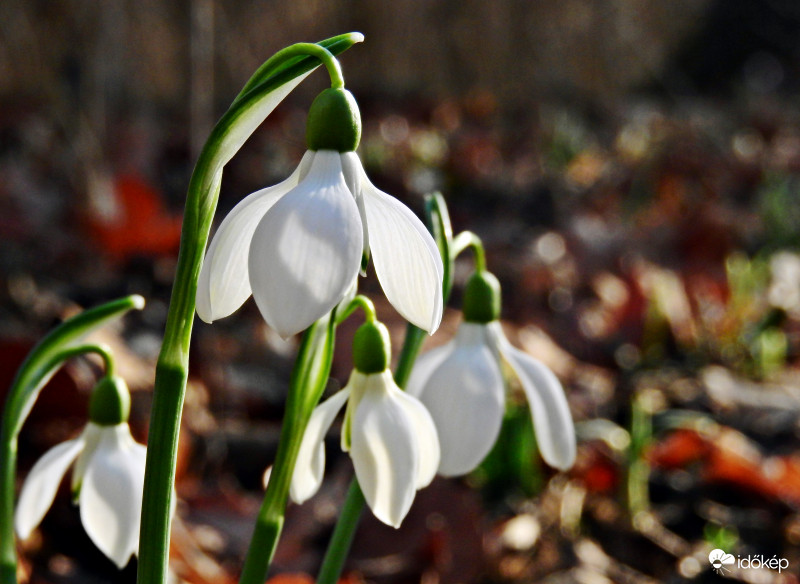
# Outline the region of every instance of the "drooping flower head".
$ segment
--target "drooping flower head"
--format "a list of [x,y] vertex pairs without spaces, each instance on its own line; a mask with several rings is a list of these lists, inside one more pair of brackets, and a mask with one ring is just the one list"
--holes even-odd
[[500,290],[498,280],[489,272],[479,271],[471,277],[464,291],[463,302],[464,319],[451,343],[423,354],[416,363],[408,383],[408,393],[418,397],[433,417],[439,436],[441,452],[439,471],[443,476],[459,476],[470,472],[486,457],[497,439],[504,415],[506,390],[504,371],[510,370],[518,380],[529,403],[538,445],[544,460],[553,467],[563,470],[573,465],[576,449],[574,425],[562,387],[557,378],[544,364],[512,346],[503,333],[499,320],[500,310]]
[[290,497],[300,504],[315,494],[321,485],[325,463],[324,437],[340,409],[347,403],[341,438],[341,446],[352,458],[356,476],[367,503],[377,518],[388,525],[398,527],[409,510],[417,490],[428,485],[435,475],[439,462],[439,443],[433,420],[423,405],[398,387],[388,369],[389,357],[388,333],[382,323],[368,322],[359,329],[354,340],[354,370],[346,387],[319,405],[312,414],[301,444],[290,488]]
[[401,202],[376,188],[369,180],[355,151],[360,139],[361,126],[359,110],[350,92],[334,88],[321,92],[310,108],[307,132],[308,149],[295,172],[283,182],[253,193],[241,201],[224,219],[211,242],[200,273],[196,301],[198,316],[207,323],[232,314],[252,294],[266,322],[285,338],[303,330],[337,305],[351,288],[368,257],[373,257],[376,273],[387,298],[403,317],[431,334],[438,327],[442,313],[442,264],[436,245],[420,220]]
[[138,553],[139,530],[145,465],[146,448],[133,440],[127,423],[130,404],[130,395],[124,381],[119,377],[109,376],[100,381],[93,392],[90,404],[90,421],[78,437],[53,447],[33,466],[22,487],[15,513],[15,528],[19,538],[26,539],[41,521],[53,502],[59,486],[67,470],[72,466],[72,492],[74,501],[80,506],[80,517],[85,530],[96,546],[122,570],[132,556]]

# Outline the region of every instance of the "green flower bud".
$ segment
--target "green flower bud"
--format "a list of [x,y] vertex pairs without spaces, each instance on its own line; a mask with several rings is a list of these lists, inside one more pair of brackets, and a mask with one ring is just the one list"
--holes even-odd
[[389,367],[391,348],[388,330],[381,322],[368,322],[360,326],[353,339],[353,358],[355,369],[364,374],[380,373]]
[[123,379],[114,375],[105,377],[99,381],[93,390],[89,404],[89,417],[91,422],[103,426],[113,426],[128,421],[130,410],[130,395],[127,385]]
[[485,324],[499,319],[501,308],[501,294],[499,282],[495,276],[487,271],[474,272],[467,282],[463,295],[462,310],[465,322],[469,322]]
[[307,118],[306,139],[308,148],[313,151],[324,150],[332,150],[340,152],[346,152],[355,151],[359,145],[361,134],[361,119],[358,105],[350,92],[341,88],[329,88],[320,93],[312,104]]

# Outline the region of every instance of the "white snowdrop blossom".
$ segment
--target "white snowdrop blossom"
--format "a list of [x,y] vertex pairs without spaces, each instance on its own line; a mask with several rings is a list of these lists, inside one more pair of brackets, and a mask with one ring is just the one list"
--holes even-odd
[[379,520],[394,527],[398,527],[410,509],[417,490],[428,485],[434,477],[439,464],[439,444],[433,420],[420,401],[401,390],[394,381],[389,369],[369,374],[354,370],[346,387],[319,405],[312,414],[301,444],[290,488],[290,496],[296,503],[302,503],[315,494],[321,485],[325,463],[324,438],[339,410],[347,403],[341,438],[342,449],[350,454],[355,470],[356,477],[371,510]]
[[85,530],[96,546],[121,569],[125,567],[132,556],[138,553],[139,530],[145,465],[146,447],[135,442],[126,422],[113,425],[101,425],[89,422],[79,437],[53,447],[33,466],[22,487],[15,513],[15,528],[19,538],[26,539],[39,523],[53,502],[59,486],[69,467],[74,465],[72,476],[73,497],[80,507],[80,516]]
[[369,180],[356,153],[331,150],[308,150],[293,174],[283,182],[256,192],[243,199],[224,219],[211,242],[200,273],[196,300],[197,314],[208,323],[232,314],[252,294],[266,322],[285,338],[303,330],[338,304],[355,282],[364,258],[372,256],[379,281],[389,301],[406,320],[431,333],[438,328],[442,314],[442,262],[435,243],[421,221],[401,202],[376,188]]
[[441,459],[438,471],[442,476],[459,476],[470,472],[486,457],[497,439],[504,415],[506,387],[503,372],[508,369],[517,377],[528,400],[538,445],[544,460],[553,467],[564,470],[572,466],[576,453],[576,440],[573,422],[563,389],[557,378],[544,364],[512,346],[504,335],[499,320],[486,323],[462,322],[452,342],[423,354],[417,361],[409,380],[407,391],[420,399],[433,417],[438,433],[441,450]]

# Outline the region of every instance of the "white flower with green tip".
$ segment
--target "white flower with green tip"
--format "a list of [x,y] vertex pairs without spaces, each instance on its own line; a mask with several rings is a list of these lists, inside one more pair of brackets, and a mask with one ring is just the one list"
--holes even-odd
[[[26,539],[39,524],[54,500],[59,486],[68,469],[73,465],[72,478],[73,498],[80,508],[81,521],[87,533],[97,547],[122,570],[133,556],[137,554],[145,466],[146,448],[134,440],[126,420],[129,406],[126,387],[120,378],[108,377],[101,381],[96,389],[90,406],[92,419],[78,437],[53,447],[33,466],[23,485],[15,511],[15,528],[19,538]],[[122,397],[121,403],[113,397],[115,392]],[[99,392],[105,393],[96,400]]]
[[368,505],[378,520],[398,528],[410,508],[417,490],[428,485],[434,477],[439,463],[439,442],[433,421],[423,405],[398,387],[386,365],[388,361],[388,348],[385,355],[372,360],[380,349],[374,339],[388,340],[388,334],[380,323],[368,323],[359,330],[363,337],[372,338],[359,349],[357,333],[354,351],[355,368],[346,387],[319,405],[313,412],[302,440],[290,488],[290,497],[297,503],[303,503],[318,491],[323,478],[325,462],[324,438],[339,411],[347,403],[341,438],[342,449],[350,454],[358,481]]
[[503,333],[499,320],[499,283],[489,272],[473,275],[464,293],[464,318],[453,340],[445,345],[425,353],[417,360],[408,383],[407,391],[421,400],[434,419],[440,440],[441,458],[438,472],[444,476],[459,476],[473,471],[490,451],[497,439],[505,412],[506,390],[504,371],[511,371],[519,382],[529,403],[539,450],[544,460],[553,467],[564,470],[572,466],[576,455],[576,441],[573,421],[563,389],[557,378],[544,364],[512,346]]
[[372,185],[354,151],[360,138],[360,120],[357,107],[350,93],[340,89],[323,91],[310,110],[307,138],[309,148],[294,173],[282,183],[253,193],[241,201],[222,222],[210,244],[199,277],[196,303],[198,316],[207,323],[232,314],[252,294],[266,322],[285,338],[301,331],[335,307],[354,284],[362,264],[371,254],[380,283],[389,301],[406,320],[431,333],[436,330],[442,317],[442,263],[436,244],[420,220],[401,202]]

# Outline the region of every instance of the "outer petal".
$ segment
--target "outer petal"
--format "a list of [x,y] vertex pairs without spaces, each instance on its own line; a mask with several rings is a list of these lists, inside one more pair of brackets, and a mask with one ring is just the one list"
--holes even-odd
[[413,427],[413,432],[417,440],[419,452],[419,463],[417,473],[416,488],[419,489],[428,486],[436,475],[440,462],[440,446],[436,427],[430,414],[423,404],[416,398],[397,388],[395,398],[403,409],[411,422]]
[[346,401],[350,394],[349,387],[338,392],[322,403],[313,411],[303,437],[297,458],[290,486],[290,495],[293,501],[300,504],[312,497],[318,490],[321,484],[324,472],[325,461],[324,438],[335,417]]
[[355,153],[344,153],[342,157],[344,166],[350,167],[348,175],[360,174],[356,196],[362,199],[369,240],[369,248],[374,259],[376,273],[387,298],[402,316],[410,322],[432,334],[440,324],[443,307],[442,290],[443,268],[439,251],[432,237],[419,219],[401,202],[376,188],[368,179]]
[[132,556],[137,552],[144,476],[143,458],[140,445],[137,449],[126,423],[104,428],[100,442],[87,466],[80,493],[80,514],[85,529],[96,546],[122,570]]
[[378,520],[397,528],[409,510],[415,496],[420,457],[413,421],[408,416],[405,408],[387,388],[381,375],[370,375],[363,395],[352,419],[350,454],[354,464],[356,476],[369,506]]
[[405,388],[406,393],[421,399],[423,392],[429,387],[428,380],[432,374],[455,348],[455,344],[452,341],[444,345],[435,348],[422,354],[415,362],[412,371]]
[[505,405],[505,388],[496,352],[490,347],[487,328],[480,324],[462,323],[454,340],[454,350],[444,358],[437,369],[430,375],[420,398],[429,411],[437,427],[441,449],[441,458],[439,473],[445,476],[456,476],[465,474],[473,470],[489,452],[496,441],[502,422]]
[[498,323],[493,323],[493,331],[497,336],[500,351],[518,376],[529,403],[538,445],[543,458],[550,465],[561,470],[566,470],[573,465],[576,455],[576,440],[574,424],[562,386],[550,369],[526,353],[515,348],[506,340]]
[[83,436],[60,444],[47,451],[31,469],[22,487],[15,512],[15,528],[18,535],[21,539],[26,539],[34,529],[41,521],[46,512],[52,504],[60,484],[67,470],[84,447]]
[[262,219],[254,233],[249,254],[249,274],[254,297],[266,321],[285,338],[303,330],[334,307],[346,293],[358,273],[363,242],[361,221],[356,204],[344,181],[339,152],[320,151],[315,154],[308,174],[295,188],[277,202]]
[[298,184],[301,173],[309,167],[314,153],[309,151],[304,156],[297,168],[287,179],[276,185],[255,192],[240,201],[224,219],[214,236],[207,251],[200,273],[196,298],[196,308],[199,318],[209,323],[229,315],[239,308],[251,294],[248,267],[248,255],[254,231],[266,212],[283,196]]

